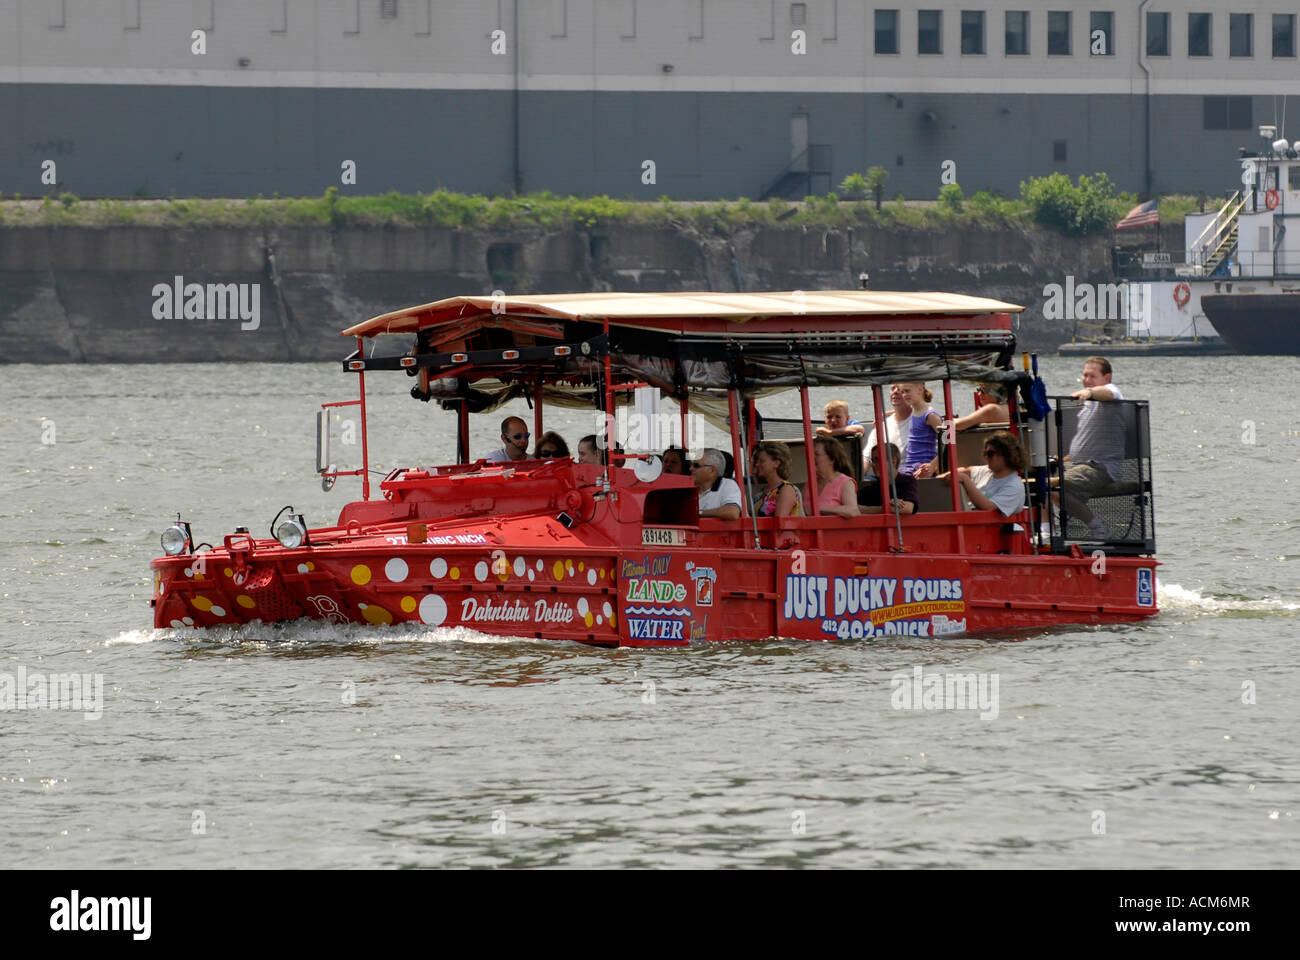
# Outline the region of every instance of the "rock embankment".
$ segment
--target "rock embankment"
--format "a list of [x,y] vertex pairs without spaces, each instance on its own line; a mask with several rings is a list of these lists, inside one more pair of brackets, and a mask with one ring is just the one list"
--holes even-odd
[[549,229],[535,226],[497,228],[277,226],[252,227],[116,226],[0,226],[0,357],[9,362],[129,362],[339,359],[351,349],[338,332],[359,320],[397,308],[465,293],[535,293],[581,291],[736,291],[856,289],[864,269],[874,290],[941,290],[993,297],[1027,306],[1018,335],[1026,349],[1049,350],[1070,338],[1072,322],[1043,319],[1043,287],[1072,275],[1077,283],[1111,281],[1109,237],[1067,238],[1037,227],[960,224],[947,229],[784,225],[709,229],[684,220],[658,225],[617,224]]

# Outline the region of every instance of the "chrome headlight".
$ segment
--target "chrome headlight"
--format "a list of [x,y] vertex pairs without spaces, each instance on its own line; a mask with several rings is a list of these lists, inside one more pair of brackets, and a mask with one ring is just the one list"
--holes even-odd
[[168,527],[162,532],[160,540],[163,551],[169,556],[177,556],[185,551],[190,541],[190,532],[185,528],[177,523]]
[[289,518],[277,527],[275,533],[276,538],[285,549],[294,549],[304,544],[307,539],[307,530],[301,515]]

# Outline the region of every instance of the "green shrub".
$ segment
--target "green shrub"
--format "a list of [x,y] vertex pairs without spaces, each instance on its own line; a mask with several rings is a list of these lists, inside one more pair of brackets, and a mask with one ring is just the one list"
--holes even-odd
[[943,186],[939,192],[938,199],[941,207],[954,213],[960,213],[963,209],[964,194],[959,184],[951,183]]
[[1113,183],[1105,173],[1099,173],[1093,178],[1080,174],[1077,185],[1072,184],[1068,176],[1058,172],[1043,178],[1033,178],[1021,184],[1021,195],[1038,223],[1058,230],[1068,236],[1080,236],[1103,232],[1113,227],[1119,213],[1120,200],[1116,197]]
[[867,179],[862,174],[852,173],[844,178],[839,185],[840,189],[848,198],[858,200],[865,198],[870,190]]

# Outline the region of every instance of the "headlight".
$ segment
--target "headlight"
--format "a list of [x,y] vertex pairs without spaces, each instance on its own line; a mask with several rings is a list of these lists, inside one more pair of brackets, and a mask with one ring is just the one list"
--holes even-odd
[[189,543],[190,535],[186,529],[179,525],[173,525],[168,527],[162,532],[160,540],[163,551],[169,556],[175,556],[184,552]]
[[285,549],[294,549],[302,545],[307,540],[307,531],[300,514],[298,517],[292,517],[279,525],[275,531],[276,538]]

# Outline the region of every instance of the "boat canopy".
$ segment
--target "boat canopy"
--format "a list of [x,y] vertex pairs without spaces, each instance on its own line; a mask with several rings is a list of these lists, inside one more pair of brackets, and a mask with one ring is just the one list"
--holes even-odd
[[1009,362],[1015,343],[1010,316],[1024,307],[989,299],[954,294],[851,291],[771,293],[603,293],[455,297],[387,313],[346,329],[342,335],[362,339],[384,334],[415,334],[417,343],[404,357],[364,357],[361,350],[343,362],[346,370],[406,369],[422,379],[414,394],[424,399],[466,399],[474,412],[483,412],[540,387],[550,403],[589,407],[598,400],[608,357],[612,382],[650,384],[706,413],[732,389],[747,399],[798,387],[884,384],[902,380],[1015,381]]

